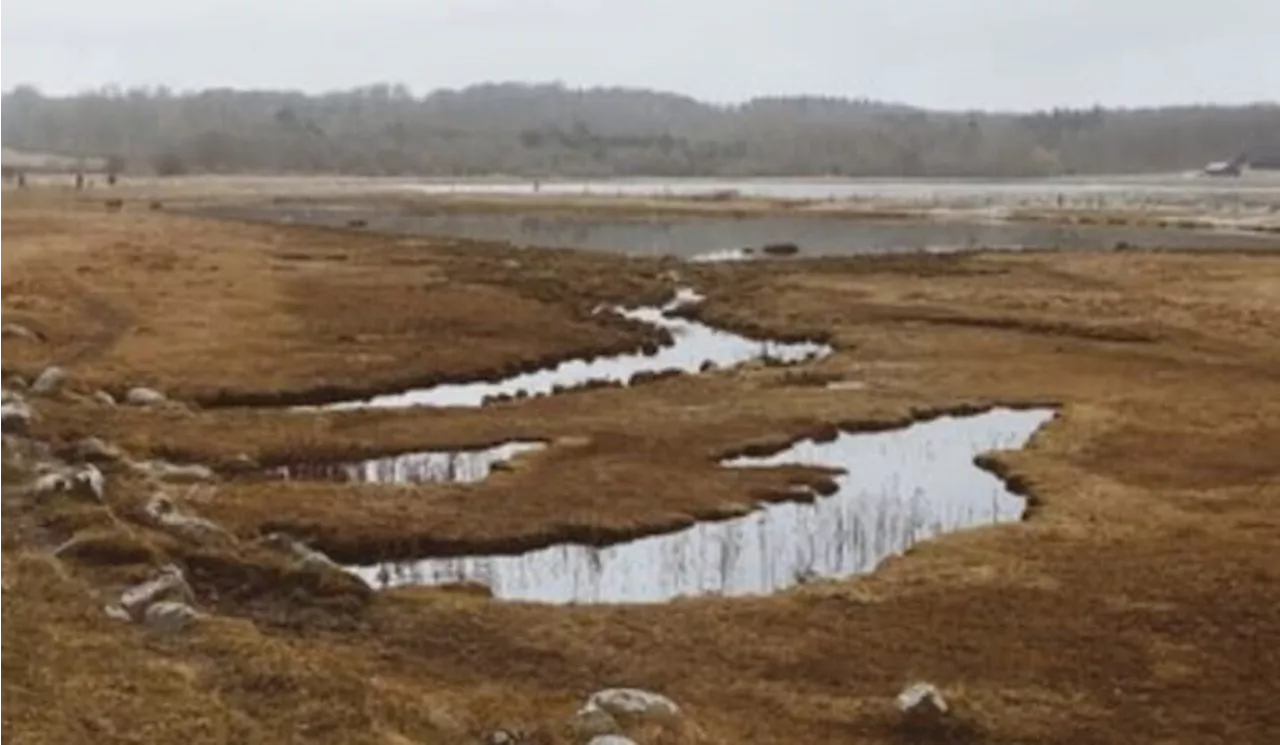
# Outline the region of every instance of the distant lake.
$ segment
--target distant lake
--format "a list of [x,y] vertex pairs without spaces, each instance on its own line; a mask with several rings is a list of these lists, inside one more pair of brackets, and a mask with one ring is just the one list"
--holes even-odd
[[934,203],[1011,206],[1054,203],[1061,195],[1065,205],[1122,207],[1146,203],[1214,205],[1208,203],[1280,206],[1280,174],[1259,173],[1239,178],[1207,178],[1191,172],[1145,176],[1073,177],[1038,179],[650,179],[545,180],[535,185],[532,180],[470,180],[454,182],[422,182],[401,186],[404,190],[430,194],[513,195],[691,196],[731,192],[747,197],[805,200],[883,200],[917,204]]
[[583,213],[442,212],[433,214],[409,214],[347,205],[332,208],[278,205],[259,207],[211,208],[205,214],[254,220],[281,221],[342,227],[352,220],[362,220],[366,230],[396,234],[510,243],[520,247],[558,247],[609,251],[638,256],[674,256],[689,259],[782,243],[796,244],[801,256],[868,254],[979,249],[1045,249],[1068,250],[1110,249],[1119,247],[1170,248],[1280,248],[1280,236],[1155,228],[1151,227],[992,222],[892,221],[793,216],[725,217],[618,216]]

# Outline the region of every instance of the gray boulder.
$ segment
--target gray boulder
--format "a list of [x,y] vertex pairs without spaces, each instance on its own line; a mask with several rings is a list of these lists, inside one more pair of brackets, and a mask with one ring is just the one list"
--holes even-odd
[[588,699],[587,706],[594,706],[617,718],[660,721],[673,720],[680,715],[680,708],[669,698],[660,694],[636,688],[611,688],[598,691]]
[[634,740],[623,735],[615,734],[604,734],[592,738],[587,745],[638,745]]
[[115,407],[117,402],[113,396],[108,392],[104,390],[98,390],[93,393],[92,397],[95,402],[107,407]]

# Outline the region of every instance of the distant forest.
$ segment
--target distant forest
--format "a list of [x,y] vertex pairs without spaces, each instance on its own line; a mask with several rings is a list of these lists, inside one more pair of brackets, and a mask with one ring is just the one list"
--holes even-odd
[[816,97],[768,97],[733,105],[713,105],[670,93],[621,88],[571,89],[558,84],[484,84],[415,97],[403,86],[385,84],[319,95],[285,91],[211,90],[178,94],[165,89],[106,89],[68,97],[49,97],[26,85],[3,94],[2,133],[5,147],[75,156],[109,157],[127,172],[163,174],[268,172],[464,176],[499,174],[527,176],[779,176],[783,175],[996,177],[1181,170],[1280,145],[1280,105],[1174,107],[1136,110],[1085,109],[1021,113],[933,111],[871,101]]

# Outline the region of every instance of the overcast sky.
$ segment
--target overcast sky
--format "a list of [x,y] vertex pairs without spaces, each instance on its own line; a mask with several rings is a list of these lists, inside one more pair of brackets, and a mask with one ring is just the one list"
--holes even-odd
[[761,94],[813,93],[874,98],[940,108],[1030,109],[1060,105],[1143,105],[1198,102],[1233,103],[1280,100],[1280,0],[110,0],[4,0],[0,71],[5,89],[24,82],[58,94],[112,83],[196,88],[216,86],[290,88],[318,91],[383,81],[407,83],[416,93],[486,81],[561,81],[570,85],[627,85],[678,91],[709,101],[737,101]]

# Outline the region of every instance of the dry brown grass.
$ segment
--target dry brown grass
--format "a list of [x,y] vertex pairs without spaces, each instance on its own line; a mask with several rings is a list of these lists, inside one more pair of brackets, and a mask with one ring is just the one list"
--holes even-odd
[[[830,336],[839,352],[807,370],[819,379],[863,380],[866,388],[840,391],[787,383],[793,371],[755,367],[463,411],[362,412],[300,416],[259,409],[209,408],[187,413],[98,408],[75,399],[38,402],[38,435],[59,442],[94,433],[134,451],[229,464],[242,452],[268,463],[543,438],[553,444],[479,485],[399,489],[230,481],[193,507],[245,537],[283,526],[350,558],[636,535],[735,510],[813,472],[721,471],[716,456],[837,426],[885,425],[933,409],[1001,402],[1060,402],[1063,414],[1024,451],[998,456],[997,467],[1031,492],[1035,515],[1026,523],[947,536],[854,581],[818,583],[774,598],[686,600],[662,606],[557,608],[493,602],[473,594],[401,589],[371,598],[334,578],[300,572],[255,549],[191,549],[143,528],[130,517],[147,492],[126,477],[113,479],[106,508],[60,500],[39,505],[5,490],[4,734],[23,742],[276,742],[465,743],[498,726],[526,730],[547,742],[567,742],[561,723],[589,691],[609,684],[652,687],[676,698],[696,726],[644,742],[903,743],[889,698],[909,679],[932,679],[953,694],[965,726],[940,740],[998,743],[1268,743],[1279,729],[1280,645],[1280,510],[1280,258],[1269,256],[1132,253],[901,257],[679,268],[711,298],[698,314],[725,327]],[[4,372],[31,372],[51,359],[68,363],[76,388],[150,383],[188,397],[316,395],[498,370],[569,352],[634,345],[643,334],[586,316],[597,301],[653,301],[670,286],[663,264],[559,252],[529,253],[482,245],[442,248],[354,233],[199,222],[170,215],[24,208],[5,212],[4,320],[22,319],[49,335],[45,344],[5,341]],[[160,557],[184,563],[214,620],[177,639],[158,639],[100,615],[104,592],[145,574]],[[82,547],[51,560],[48,548],[79,533]]]

